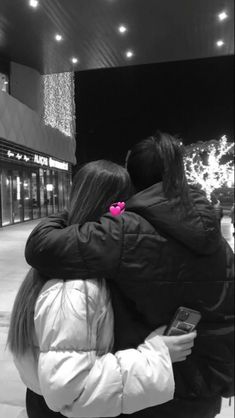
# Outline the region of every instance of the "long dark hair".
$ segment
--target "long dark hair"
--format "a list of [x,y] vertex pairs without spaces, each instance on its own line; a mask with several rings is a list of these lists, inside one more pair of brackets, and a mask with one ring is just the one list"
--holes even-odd
[[[73,224],[78,223],[82,224],[87,221],[93,221],[98,220],[100,216],[106,212],[111,203],[128,199],[131,192],[131,181],[126,169],[110,161],[98,160],[89,163],[83,166],[77,173],[74,178],[70,197],[69,224]],[[17,356],[22,355],[29,350],[35,355],[35,345],[34,310],[36,301],[43,286],[46,280],[36,269],[30,269],[21,285],[16,297],[12,311],[7,343],[12,353]],[[88,337],[89,335],[88,290],[84,281],[87,305],[87,319]],[[101,280],[100,285],[104,285]],[[100,346],[97,346],[98,351]]]
[[167,133],[163,133],[158,130],[155,135],[148,138],[136,144],[131,150],[127,159],[126,165],[133,184],[137,192],[145,189],[156,183],[161,182],[163,183],[163,190],[165,195],[169,200],[179,196],[184,204],[189,203],[188,185],[184,169],[183,154],[183,147],[181,142],[175,137]]
[[109,206],[113,203],[122,200],[126,200],[130,197],[131,191],[131,182],[127,170],[123,167],[113,162],[105,160],[97,160],[86,164],[78,170],[74,178],[72,187],[70,200],[69,219],[70,224],[78,223],[82,224],[87,221],[97,220],[103,214],[108,211]]

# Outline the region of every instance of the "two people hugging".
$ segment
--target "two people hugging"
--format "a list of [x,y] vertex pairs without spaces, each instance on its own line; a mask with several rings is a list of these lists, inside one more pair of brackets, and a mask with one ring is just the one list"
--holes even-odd
[[[177,139],[165,133],[158,132],[155,136],[147,138],[134,146],[128,156],[125,168],[106,160],[93,161],[80,168],[73,180],[68,213],[53,215],[39,223],[28,239],[25,252],[26,259],[32,267],[21,286],[14,304],[8,338],[8,342],[21,377],[27,387],[26,405],[29,418],[70,417],[106,417],[130,415],[134,418],[213,418],[220,412],[221,396],[230,397],[234,393],[233,366],[233,255],[226,241],[222,238],[214,210],[202,191],[187,184],[183,161],[183,148]],[[178,336],[164,336],[164,329],[180,305],[200,311],[202,317],[196,332]],[[114,202],[122,202],[117,207]]]

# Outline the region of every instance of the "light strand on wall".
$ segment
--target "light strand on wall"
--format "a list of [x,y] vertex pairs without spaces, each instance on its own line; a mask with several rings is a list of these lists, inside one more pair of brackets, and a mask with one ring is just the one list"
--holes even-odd
[[74,76],[72,72],[66,72],[62,73],[43,75],[43,85],[44,105],[44,109],[43,118],[45,124],[57,129],[67,136],[72,137],[74,136]]

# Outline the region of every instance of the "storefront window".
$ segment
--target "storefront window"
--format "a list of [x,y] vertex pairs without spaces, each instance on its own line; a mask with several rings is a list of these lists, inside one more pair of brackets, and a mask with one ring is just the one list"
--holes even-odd
[[59,211],[62,211],[64,207],[64,198],[63,181],[63,172],[58,172],[58,199],[59,207]]
[[0,91],[7,92],[9,92],[9,80],[7,75],[3,73],[0,73]]
[[52,214],[54,212],[53,207],[53,192],[54,186],[52,182],[52,175],[51,170],[47,170],[46,173],[46,189],[47,195],[46,193],[47,199],[47,203],[48,215]]
[[15,223],[23,221],[23,209],[22,188],[22,176],[19,170],[13,170],[12,173],[12,193],[13,213],[13,222]]
[[58,193],[59,195],[58,184],[58,172],[54,170],[52,171],[53,189],[53,199],[54,213],[57,213],[59,209],[59,198]]
[[41,213],[41,217],[43,217],[47,216],[47,194],[45,184],[46,186],[46,170],[40,169],[39,172],[40,191],[40,201]]
[[69,204],[69,199],[71,184],[70,176],[69,173],[65,172],[63,174],[63,181],[64,199],[64,208],[68,208]]
[[2,170],[1,179],[1,197],[2,217],[2,226],[8,225],[12,223],[13,222],[12,215],[12,181],[11,174],[9,170],[4,169]]
[[24,172],[23,188],[24,194],[24,220],[28,220],[32,219],[32,211],[31,188],[31,179],[28,172]]
[[38,174],[37,172],[33,172],[31,173],[32,191],[32,203],[33,219],[36,219],[40,217],[40,200],[38,186]]

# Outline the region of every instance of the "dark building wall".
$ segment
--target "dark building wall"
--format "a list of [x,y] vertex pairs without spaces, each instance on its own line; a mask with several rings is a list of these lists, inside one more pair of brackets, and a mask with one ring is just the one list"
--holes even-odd
[[81,72],[76,73],[75,82],[75,97],[77,116],[77,157],[78,163],[93,159],[108,158],[122,163],[128,149],[136,142],[154,133],[156,128],[180,135],[186,143],[217,138],[224,134],[228,135],[229,139],[233,141],[233,120],[234,116],[233,99],[233,56],[226,56],[214,58],[139,66]]

